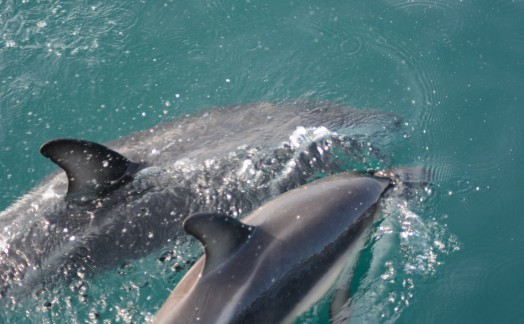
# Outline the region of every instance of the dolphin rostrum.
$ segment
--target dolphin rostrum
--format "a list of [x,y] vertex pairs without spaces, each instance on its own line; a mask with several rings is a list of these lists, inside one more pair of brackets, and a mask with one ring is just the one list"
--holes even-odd
[[259,206],[259,202],[314,179],[318,176],[347,170],[349,161],[366,165],[368,160],[380,160],[379,150],[369,150],[370,134],[389,134],[399,126],[399,120],[394,116],[370,110],[359,110],[319,102],[313,103],[287,103],[277,104],[261,103],[211,110],[199,116],[190,116],[168,123],[160,124],[148,130],[130,135],[104,145],[83,140],[69,139],[52,140],[41,146],[41,153],[59,166],[63,171],[53,173],[39,185],[0,214],[0,299],[11,291],[33,292],[38,285],[68,278],[81,279],[90,273],[120,264],[129,259],[141,257],[174,241],[180,232],[181,219],[191,213],[207,210],[238,216]]
[[346,173],[321,179],[287,192],[267,202],[240,221],[219,213],[196,213],[185,219],[183,225],[184,230],[199,240],[204,247],[204,254],[187,273],[175,288],[155,317],[154,323],[268,323],[291,322],[328,291],[347,262],[348,255],[357,253],[360,249],[367,230],[374,221],[379,200],[392,184],[390,178],[361,173]]

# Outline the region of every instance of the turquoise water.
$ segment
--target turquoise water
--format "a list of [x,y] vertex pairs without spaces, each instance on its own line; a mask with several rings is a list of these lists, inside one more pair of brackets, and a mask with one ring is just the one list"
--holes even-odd
[[[296,99],[326,100],[359,108],[373,108],[404,117],[408,131],[392,155],[395,165],[422,163],[433,171],[436,187],[417,218],[419,222],[414,239],[388,254],[381,272],[358,285],[353,310],[353,322],[442,323],[510,323],[524,320],[521,270],[524,265],[524,222],[518,209],[524,181],[522,139],[524,76],[524,1],[470,1],[448,0],[444,1],[201,1],[183,2],[123,1],[118,2],[28,1],[0,1],[0,210],[4,209],[55,168],[37,152],[41,143],[56,137],[83,138],[103,142],[188,114],[218,106],[265,101],[274,102]],[[48,307],[44,303],[53,292],[31,304],[4,311],[0,317],[5,321],[103,321],[139,322],[153,315],[180,276],[157,262],[157,254],[91,279],[87,286],[72,286]],[[317,324],[326,320],[321,305],[301,320]],[[414,270],[404,267],[410,257],[426,259]]]

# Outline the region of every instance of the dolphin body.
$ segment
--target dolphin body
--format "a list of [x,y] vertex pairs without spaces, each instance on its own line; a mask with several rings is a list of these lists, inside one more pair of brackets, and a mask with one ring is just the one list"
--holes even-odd
[[287,192],[266,203],[240,221],[217,213],[197,213],[186,218],[183,225],[185,231],[198,239],[204,247],[205,254],[188,272],[175,288],[155,317],[154,323],[270,323],[291,322],[328,291],[347,262],[348,254],[360,250],[366,231],[373,222],[379,200],[392,184],[390,178],[354,173],[327,177]]
[[348,169],[341,161],[350,159],[364,164],[370,156],[367,145],[371,134],[387,133],[399,127],[399,121],[395,116],[368,110],[357,110],[332,104],[310,103],[288,103],[280,104],[259,103],[209,111],[199,116],[191,116],[169,123],[160,124],[148,130],[130,135],[104,145],[86,141],[70,139],[52,140],[42,146],[41,153],[64,169],[50,175],[31,191],[0,214],[0,299],[14,291],[27,294],[39,287],[69,278],[83,279],[86,275],[147,254],[174,241],[181,232],[180,226],[182,218],[191,213],[208,210],[236,217],[259,206],[261,201],[309,181],[317,175],[335,173]]

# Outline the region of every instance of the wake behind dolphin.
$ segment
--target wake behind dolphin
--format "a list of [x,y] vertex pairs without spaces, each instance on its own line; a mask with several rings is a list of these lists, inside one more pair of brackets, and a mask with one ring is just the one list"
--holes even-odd
[[0,296],[7,296],[12,291],[33,291],[35,287],[71,277],[83,278],[87,274],[113,266],[127,259],[140,257],[174,240],[180,232],[180,220],[188,214],[205,210],[238,216],[259,206],[264,200],[321,176],[351,169],[348,160],[361,167],[384,158],[370,143],[378,145],[400,126],[396,116],[373,111],[361,110],[320,103],[295,103],[277,104],[260,103],[210,111],[205,114],[155,126],[151,129],[125,137],[107,144],[109,148],[92,142],[68,139],[51,141],[42,147],[42,153],[64,169],[51,175],[29,193],[0,214]]

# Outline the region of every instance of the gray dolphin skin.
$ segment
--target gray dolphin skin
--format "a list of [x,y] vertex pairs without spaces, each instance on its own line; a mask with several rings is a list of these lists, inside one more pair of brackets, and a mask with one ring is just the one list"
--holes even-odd
[[346,262],[349,254],[358,252],[368,229],[373,222],[379,200],[392,184],[390,178],[373,176],[359,173],[337,175],[318,180],[285,193],[267,202],[240,221],[217,213],[197,213],[186,218],[183,225],[185,231],[198,239],[204,247],[204,255],[188,272],[175,288],[155,317],[154,323],[269,323],[292,322],[313,303],[323,296],[332,285]]
[[181,220],[189,214],[201,211],[211,211],[237,217],[259,206],[262,201],[312,180],[319,176],[348,170],[347,160],[365,165],[369,159],[382,159],[368,146],[371,137],[390,133],[399,127],[399,121],[395,116],[370,110],[358,110],[327,103],[311,102],[278,103],[258,103],[211,110],[197,116],[190,116],[121,138],[105,145],[77,139],[55,139],[42,146],[41,153],[61,168],[0,214],[0,298],[34,292],[38,287],[50,285],[72,278],[82,279],[89,274],[121,264],[128,259],[138,258],[173,242],[181,232]]

